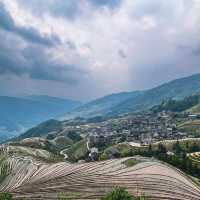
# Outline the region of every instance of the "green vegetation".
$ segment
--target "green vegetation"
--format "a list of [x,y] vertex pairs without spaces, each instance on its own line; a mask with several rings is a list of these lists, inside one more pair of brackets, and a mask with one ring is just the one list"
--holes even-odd
[[137,155],[138,151],[145,151],[146,147],[143,148],[133,147],[131,145],[125,144],[117,144],[119,145],[111,146],[109,147],[104,150],[100,156],[99,160],[106,160],[112,158],[128,157],[133,155]]
[[131,93],[121,93],[110,95],[104,97],[93,101],[80,107],[70,114],[72,116],[83,117],[87,118],[97,116],[110,117],[128,113],[133,112],[143,111],[152,107],[152,106],[160,104],[164,100],[162,99],[167,99],[171,98],[176,99],[181,99],[185,97],[196,93],[200,91],[200,75],[197,74],[192,76],[175,80],[151,89],[150,90],[130,92]]
[[0,200],[12,200],[13,198],[12,199],[12,194],[5,192],[1,193],[0,194]]
[[189,112],[195,114],[200,114],[200,103],[196,105],[187,110]]
[[2,164],[0,171],[0,183],[2,183],[9,174],[10,173],[10,169],[8,163],[3,163],[5,164]]
[[77,199],[75,198],[80,197],[80,194],[76,192],[77,193],[71,192],[60,192],[58,195],[58,200],[66,200]]
[[[157,145],[149,145],[149,147],[132,147],[129,145],[125,144],[107,148],[100,156],[100,160],[105,160],[110,158],[110,151],[114,149],[117,154],[112,154],[113,157],[129,157],[137,155],[139,155],[147,157],[154,157],[160,160],[168,163],[180,169],[188,174],[198,178],[200,178],[200,162],[196,162],[189,156],[187,156],[187,153],[197,152],[200,151],[199,141],[192,140],[194,141],[178,141],[174,143],[164,144],[160,143]],[[128,166],[130,166],[136,164],[138,164],[133,162],[135,161],[128,161],[128,163],[124,163]],[[168,151],[171,151],[171,154],[168,154]]]
[[123,163],[128,167],[131,167],[139,163],[138,161],[133,158],[131,158],[127,160]]
[[178,128],[180,131],[186,132],[194,136],[195,137],[200,137],[200,120],[192,120],[194,121],[188,120],[190,121],[187,121],[179,125]]
[[123,188],[118,187],[120,188],[116,188],[105,196],[105,197],[102,198],[102,200],[146,200],[148,199],[144,196],[134,197],[130,194]]
[[87,157],[88,153],[87,145],[85,140],[82,140],[78,142],[71,146],[67,151],[67,155],[69,156],[69,160],[73,161],[77,161],[83,159],[85,159]]
[[18,137],[18,138],[16,139],[21,140],[25,138],[34,137],[39,137],[43,136],[48,135],[49,132],[55,132],[53,131],[60,132],[62,129],[62,122],[55,120],[49,120],[45,122],[40,124],[37,126],[29,130],[23,134]]
[[58,194],[58,200],[71,200],[67,198],[65,193],[63,192],[62,192]]
[[197,94],[190,96],[186,97],[182,100],[175,100],[171,99],[166,101],[163,101],[160,105],[156,106],[155,106],[151,109],[156,112],[160,112],[164,110],[166,111],[179,112],[185,111],[190,108],[191,108],[196,105],[199,104],[200,100],[200,95],[198,94]]
[[53,163],[62,162],[63,161],[63,157],[61,155],[57,154],[50,153],[50,156],[46,158],[40,158],[42,160],[43,159],[43,161],[49,163]]
[[27,147],[28,146],[12,146],[10,145],[9,155],[20,156],[30,156],[36,160],[39,160],[48,163],[53,163],[62,162],[63,160],[63,156],[58,153],[57,152],[53,153],[47,150],[43,149]]
[[[190,139],[186,140],[180,140],[180,141],[178,140],[178,142],[182,150],[183,150],[187,153],[190,153],[198,151],[198,150],[200,146],[200,140]],[[168,152],[169,151],[173,151],[174,146],[177,142],[177,141],[171,142],[166,142],[168,141],[164,142],[164,141],[160,143],[164,144]],[[153,144],[152,147],[153,150],[156,150],[157,149],[159,144]]]
[[10,173],[10,167],[6,160],[6,156],[4,155],[0,155],[0,182],[1,184]]
[[[180,144],[178,140],[175,144],[174,143],[172,149],[173,153],[168,155],[166,146],[160,143],[157,148],[158,149],[152,149],[150,145],[149,148],[149,149],[145,151],[138,151],[138,154],[144,156],[153,157],[151,156],[155,157],[160,160],[168,163],[174,166],[195,177],[200,178],[200,166],[196,163],[193,162],[187,155],[186,147],[184,150]],[[188,151],[196,150],[200,148],[200,146],[197,146],[194,142],[193,145],[188,148],[189,149]]]
[[73,142],[70,138],[63,136],[59,136],[54,139],[55,143],[55,145],[59,151],[62,150],[62,149],[72,145],[73,143]]
[[106,196],[101,199],[103,200],[133,200],[133,198],[125,189],[121,188],[117,188],[115,189],[111,192],[106,195]]
[[73,142],[77,142],[81,140],[82,140],[82,138],[78,133],[74,131],[70,131],[67,135],[67,137],[71,139]]

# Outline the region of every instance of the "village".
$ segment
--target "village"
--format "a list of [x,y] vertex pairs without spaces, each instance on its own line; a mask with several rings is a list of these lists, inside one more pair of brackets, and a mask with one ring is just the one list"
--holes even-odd
[[[131,142],[140,145],[148,145],[159,141],[166,140],[172,140],[183,139],[189,137],[193,137],[187,133],[178,131],[176,123],[173,120],[173,119],[170,113],[163,112],[156,115],[152,116],[152,114],[141,114],[107,121],[95,127],[90,127],[89,133],[87,137],[90,146],[100,146],[104,144],[116,143],[123,142]],[[117,119],[117,124],[116,122]]]

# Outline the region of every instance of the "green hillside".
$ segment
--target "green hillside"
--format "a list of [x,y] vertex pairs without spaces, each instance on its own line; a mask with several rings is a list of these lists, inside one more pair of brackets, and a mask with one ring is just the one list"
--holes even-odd
[[58,98],[54,97],[44,96],[35,96],[17,97],[0,96],[0,141],[7,139],[12,136],[15,136],[28,128],[32,127],[44,121],[62,116],[65,113],[79,106],[80,102],[75,101],[71,100]]
[[114,106],[116,106],[125,101],[131,98],[134,98],[142,94],[142,92],[140,91],[135,91],[131,92],[125,92],[114,94],[108,95],[101,98],[95,100],[83,105],[69,113],[68,113],[61,118],[64,119],[80,117],[91,118],[97,116],[102,116],[109,115],[109,114]]
[[190,96],[200,91],[200,73],[192,76],[178,79],[172,81],[151,89],[143,91],[138,92],[126,93],[121,93],[113,95],[106,96],[102,98],[96,100],[82,106],[70,113],[68,113],[62,118],[68,118],[83,117],[87,118],[97,116],[114,116],[126,113],[135,112],[146,110],[153,106],[158,105],[163,101],[171,99],[176,100],[180,100],[187,96]]
[[152,110],[156,112],[166,111],[177,112],[181,112],[185,111],[187,112],[196,113],[198,108],[199,108],[200,102],[200,94],[195,94],[190,96],[183,98],[185,99],[180,100],[176,100],[172,99],[164,101],[159,105],[153,107]]

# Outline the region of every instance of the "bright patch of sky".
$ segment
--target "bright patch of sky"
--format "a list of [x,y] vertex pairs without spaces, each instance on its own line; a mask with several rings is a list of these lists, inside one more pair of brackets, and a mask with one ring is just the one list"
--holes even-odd
[[67,97],[82,100],[86,100],[102,96],[106,94],[123,91],[129,91],[149,88],[178,77],[200,72],[199,60],[200,48],[200,41],[199,37],[200,31],[200,0],[151,0],[77,0],[41,0],[0,0],[0,95],[42,94],[56,96]]

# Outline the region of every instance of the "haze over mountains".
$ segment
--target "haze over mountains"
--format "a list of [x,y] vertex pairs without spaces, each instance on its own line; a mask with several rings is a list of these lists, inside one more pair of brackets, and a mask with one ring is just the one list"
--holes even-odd
[[26,129],[44,121],[52,118],[56,118],[62,115],[67,111],[69,111],[80,105],[80,102],[71,100],[58,98],[54,97],[44,96],[29,96],[21,98],[17,97],[0,96],[0,141],[16,135],[25,131]]
[[149,90],[140,91],[126,92],[108,95],[85,104],[81,105],[81,103],[76,101],[46,96],[29,96],[22,98],[0,96],[0,111],[1,109],[0,118],[0,139],[3,140],[16,135],[25,131],[25,129],[29,128],[42,122],[51,119],[70,119],[79,117],[90,118],[98,116],[109,117],[128,113],[141,111],[149,109],[154,106],[160,104],[164,100],[173,98],[174,99],[182,99],[187,96],[200,92],[200,74],[195,74],[195,75],[174,80]]
[[68,113],[62,118],[66,119],[76,117],[86,117],[88,118],[96,116],[114,116],[120,114],[141,111],[148,109],[155,105],[160,104],[164,100],[172,98],[175,99],[181,99],[185,97],[193,94],[200,91],[200,74],[196,74],[194,75],[174,80],[149,90],[140,91],[136,91],[124,93],[120,93],[106,96],[81,106],[70,113]]

